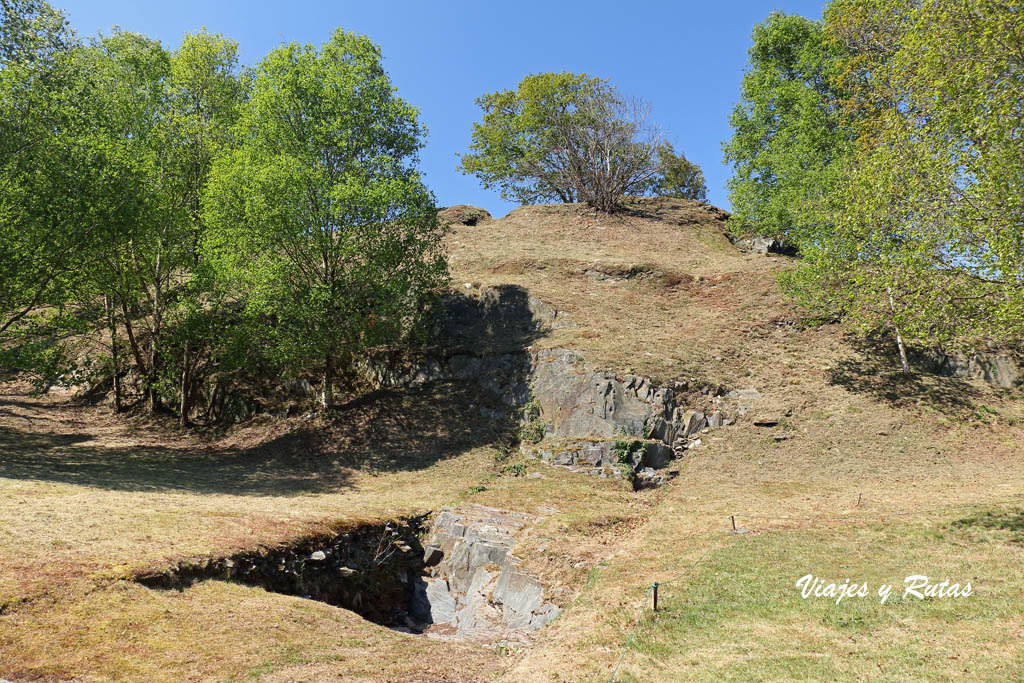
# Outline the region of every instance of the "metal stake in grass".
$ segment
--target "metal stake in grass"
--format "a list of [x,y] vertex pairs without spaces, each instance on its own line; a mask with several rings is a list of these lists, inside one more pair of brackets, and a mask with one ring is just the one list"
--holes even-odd
[[656,613],[658,610],[658,593],[659,585],[656,581],[652,586],[653,590],[653,608]]
[[731,526],[733,532],[736,532],[735,516],[734,515],[730,515]]

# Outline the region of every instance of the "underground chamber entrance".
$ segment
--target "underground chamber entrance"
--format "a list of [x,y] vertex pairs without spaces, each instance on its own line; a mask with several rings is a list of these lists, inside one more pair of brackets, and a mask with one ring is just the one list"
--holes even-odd
[[480,506],[467,505],[430,514],[348,528],[332,534],[304,538],[284,546],[257,549],[232,555],[180,563],[163,571],[138,572],[134,580],[149,588],[182,590],[200,581],[214,579],[235,581],[285,595],[297,596],[353,611],[370,621],[405,633],[422,634],[439,639],[510,645],[529,645],[531,634],[559,615],[559,607],[545,600],[546,587],[539,579],[523,571],[512,551],[519,533],[535,521],[527,515]]

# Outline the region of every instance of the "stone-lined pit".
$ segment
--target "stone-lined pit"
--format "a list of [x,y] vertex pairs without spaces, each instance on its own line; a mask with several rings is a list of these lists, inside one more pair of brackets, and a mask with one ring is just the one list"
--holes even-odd
[[422,581],[424,552],[420,537],[427,519],[425,515],[359,526],[330,535],[308,537],[284,546],[258,548],[232,555],[178,563],[169,569],[144,571],[134,576],[137,582],[150,588],[183,589],[199,581],[211,579],[229,580],[263,588],[271,592],[308,598],[353,611],[373,622],[388,626],[407,625],[417,583]]
[[435,518],[424,515],[349,528],[332,534],[308,537],[286,545],[252,550],[221,557],[181,562],[168,569],[141,571],[134,580],[150,588],[181,590],[199,581],[214,579],[235,581],[286,595],[298,596],[354,611],[370,621],[404,632],[449,640],[470,640],[477,643],[523,645],[529,642],[528,634],[542,627],[558,615],[560,608],[544,599],[545,588],[540,580],[522,571],[512,552],[518,534],[535,520],[524,514],[469,505],[441,511]]

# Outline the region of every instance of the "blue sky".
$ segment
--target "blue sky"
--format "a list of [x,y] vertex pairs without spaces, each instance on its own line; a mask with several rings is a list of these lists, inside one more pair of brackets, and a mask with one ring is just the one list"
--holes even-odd
[[711,203],[728,209],[725,183],[730,171],[722,164],[721,141],[729,136],[728,116],[737,99],[753,26],[775,9],[820,19],[824,0],[800,0],[692,2],[614,1],[597,0],[492,2],[405,0],[312,2],[301,0],[270,2],[229,0],[50,0],[63,9],[79,34],[87,37],[115,25],[160,39],[167,47],[176,48],[184,34],[204,27],[239,41],[242,63],[254,64],[281,42],[323,43],[335,26],[367,35],[382,47],[386,67],[400,95],[421,110],[421,119],[430,131],[420,166],[440,205],[475,204],[497,216],[514,207],[480,186],[475,178],[456,172],[457,156],[469,143],[472,123],[481,117],[474,99],[482,93],[511,88],[526,74],[549,71],[583,72],[608,79],[626,93],[644,98],[653,105],[653,116],[673,144],[704,169]]

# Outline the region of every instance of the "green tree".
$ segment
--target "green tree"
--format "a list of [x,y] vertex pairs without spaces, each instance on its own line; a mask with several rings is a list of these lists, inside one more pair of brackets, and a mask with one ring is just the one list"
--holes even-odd
[[[165,345],[168,337],[182,337],[172,326],[188,325],[189,313],[198,311],[197,299],[211,300],[192,279],[199,264],[199,245],[203,230],[200,201],[215,156],[224,152],[231,144],[230,132],[244,88],[237,73],[237,43],[204,32],[186,35],[179,50],[169,54],[159,43],[138,34],[117,32],[95,42],[86,52],[98,101],[104,110],[95,117],[98,130],[133,163],[136,182],[133,193],[105,197],[108,204],[132,202],[135,209],[105,223],[100,262],[89,271],[91,288],[84,291],[81,306],[95,305],[102,296],[115,384],[115,404],[120,404],[119,382],[124,360],[119,336],[123,333],[136,370],[144,379],[152,410],[161,409],[164,399],[176,399],[182,423],[189,421],[203,345]],[[179,377],[178,383],[168,381],[168,374]]]
[[103,152],[80,134],[88,125],[87,103],[79,99],[83,77],[75,64],[76,43],[61,14],[45,3],[4,1],[0,6],[0,196],[0,322],[0,336],[36,311],[59,304],[89,249],[85,248],[95,237],[92,224],[77,220],[77,216],[92,206],[90,190]]
[[707,189],[703,173],[699,165],[688,160],[682,152],[677,155],[671,143],[664,142],[658,147],[657,156],[657,174],[652,184],[651,192],[655,195],[669,197],[698,200],[703,202],[707,202]]
[[734,134],[723,146],[726,161],[733,166],[733,174],[727,184],[733,212],[732,227],[736,233],[769,235],[798,242],[806,231],[812,236],[820,227],[813,209],[839,175],[837,161],[847,156],[852,133],[839,105],[842,95],[831,76],[836,58],[832,43],[827,40],[823,23],[774,11],[764,22],[754,28],[749,67],[742,80],[741,97],[729,120]]
[[808,250],[807,275],[825,274],[838,290],[845,315],[865,330],[893,328],[906,366],[904,342],[918,345],[969,348],[1019,343],[1024,336],[1024,198],[1018,190],[1024,180],[1024,147],[1021,143],[1021,104],[1024,98],[1024,17],[1013,3],[983,0],[948,3],[935,0],[845,0],[832,4],[826,15],[829,34],[839,46],[838,79],[850,94],[844,103],[859,130],[856,150],[820,217],[832,229],[827,248]]
[[63,13],[42,0],[0,0],[0,66],[25,64],[52,68],[75,44],[75,39]]
[[103,237],[96,265],[88,270],[88,278],[77,300],[83,309],[96,305],[102,295],[115,377],[121,372],[119,331],[123,330],[136,371],[142,376],[152,411],[162,406],[155,386],[159,377],[160,347],[169,292],[183,258],[183,225],[175,204],[175,180],[168,167],[170,159],[166,133],[166,82],[171,72],[171,56],[159,42],[137,33],[119,32],[94,40],[82,53],[83,68],[90,74],[92,96],[99,106],[94,116],[94,133],[131,168],[135,182],[129,193],[104,195],[96,200],[99,206],[123,206],[127,209],[98,224]]
[[248,75],[239,72],[236,42],[205,31],[186,35],[179,49],[171,56],[171,67],[166,86],[164,141],[169,175],[173,177],[172,201],[181,214],[178,219],[183,227],[184,252],[177,252],[176,269],[181,273],[167,306],[167,341],[160,350],[161,395],[177,398],[179,418],[183,425],[187,424],[203,386],[221,363],[226,344],[235,326],[231,297],[219,287],[207,264],[201,262],[201,246],[207,227],[203,219],[202,198],[215,159],[228,153],[234,146],[233,128],[246,95]]
[[588,98],[608,96],[612,91],[605,80],[562,72],[531,75],[523,79],[515,89],[486,94],[476,100],[484,114],[482,123],[474,123],[470,153],[462,156],[459,168],[463,173],[476,175],[486,189],[499,188],[502,199],[528,204],[553,200],[567,203],[576,201],[576,191],[568,175],[567,163],[558,154],[559,144],[553,122],[560,116],[567,115]]
[[462,156],[459,168],[463,173],[476,175],[487,189],[498,187],[504,199],[525,204],[554,200],[565,202],[584,202],[601,211],[612,212],[625,194],[645,192],[655,175],[655,153],[660,138],[657,131],[648,121],[649,107],[641,101],[623,97],[605,80],[563,72],[531,75],[523,79],[515,89],[483,95],[476,101],[484,112],[483,123],[474,123],[470,153]]
[[1024,99],[1024,18],[1013,3],[985,0],[949,3],[938,0],[836,0],[827,7],[823,23],[774,14],[756,30],[750,70],[744,79],[744,98],[733,115],[734,135],[725,148],[737,171],[730,183],[737,222],[748,230],[785,236],[798,245],[802,258],[797,269],[784,276],[785,286],[820,316],[839,316],[865,334],[886,330],[896,342],[904,372],[910,372],[908,346],[977,349],[1019,343],[1024,336],[1024,202],[1018,188],[1024,179],[1024,156],[1020,141],[1020,104]]
[[382,66],[380,50],[367,38],[337,30],[321,50],[292,43],[272,51],[256,68],[252,91],[237,128],[238,147],[215,163],[211,180],[204,195],[205,217],[210,227],[205,247],[212,264],[244,293],[246,309],[260,331],[253,339],[279,362],[297,368],[318,367],[322,382],[322,404],[332,408],[335,379],[359,353],[373,346],[398,342],[416,328],[425,299],[447,284],[447,266],[442,249],[443,228],[438,224],[433,199],[414,167],[424,134],[416,118],[416,110],[397,96]]

